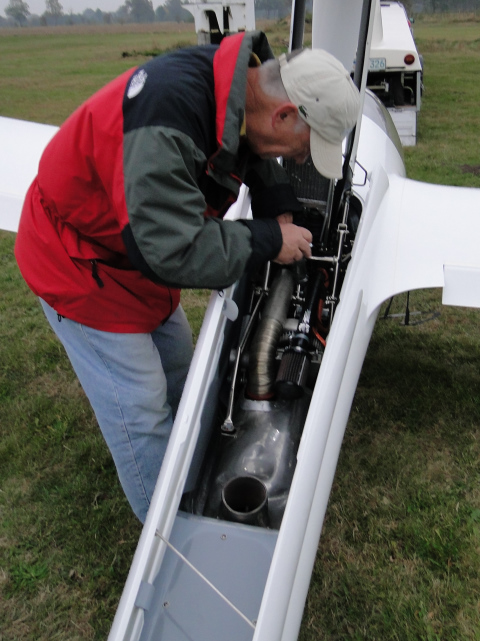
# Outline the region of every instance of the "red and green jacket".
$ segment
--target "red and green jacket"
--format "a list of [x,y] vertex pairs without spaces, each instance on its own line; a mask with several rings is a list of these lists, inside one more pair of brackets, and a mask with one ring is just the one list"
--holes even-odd
[[[29,287],[61,315],[99,330],[121,332],[151,332],[174,311],[179,302],[180,287],[220,289],[235,282],[243,272],[277,256],[282,244],[280,229],[274,218],[281,213],[300,209],[283,169],[274,161],[265,161],[252,154],[240,135],[244,117],[247,69],[254,56],[263,61],[273,56],[264,34],[256,32],[226,37],[219,46],[194,47],[158,57],[114,80],[89,99],[69,117],[46,148],[40,162],[38,174],[27,195],[22,214],[15,250],[19,267]],[[223,221],[223,216],[236,197],[243,182],[251,188],[253,221]]]

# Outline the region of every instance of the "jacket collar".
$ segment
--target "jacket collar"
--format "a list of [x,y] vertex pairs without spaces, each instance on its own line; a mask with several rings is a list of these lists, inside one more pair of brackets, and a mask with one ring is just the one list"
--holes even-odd
[[208,167],[208,173],[219,183],[237,192],[241,181],[234,174],[238,161],[239,143],[245,116],[245,108],[247,77],[247,70],[253,59],[261,63],[274,57],[266,37],[262,31],[240,33],[223,39],[213,61],[216,108],[216,132],[218,149],[209,160]]

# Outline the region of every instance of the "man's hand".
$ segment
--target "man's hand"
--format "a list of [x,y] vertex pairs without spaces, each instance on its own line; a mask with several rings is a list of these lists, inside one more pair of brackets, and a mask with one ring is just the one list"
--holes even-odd
[[311,248],[312,236],[311,232],[304,228],[295,225],[289,222],[282,222],[280,219],[284,216],[289,216],[285,214],[276,218],[279,222],[283,240],[281,251],[273,261],[280,264],[290,264],[300,260],[304,257],[311,257]]
[[293,214],[289,212],[285,213],[284,213],[277,216],[276,219],[280,224],[293,223]]

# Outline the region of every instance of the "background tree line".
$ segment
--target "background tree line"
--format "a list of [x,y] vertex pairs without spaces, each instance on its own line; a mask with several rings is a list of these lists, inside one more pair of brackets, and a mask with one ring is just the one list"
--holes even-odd
[[31,13],[27,0],[10,0],[5,11],[7,18],[0,17],[0,26],[40,26],[79,24],[139,23],[147,23],[159,21],[188,22],[193,22],[193,16],[183,8],[181,0],[166,0],[165,4],[159,6],[154,10],[152,0],[127,0],[114,12],[106,12],[99,10],[87,9],[80,14],[65,13],[60,0],[45,0],[45,12],[39,16]]
[[[84,24],[101,23],[145,23],[158,21],[193,22],[193,17],[182,5],[182,0],[168,0],[154,10],[152,0],[127,0],[114,12],[104,12],[99,9],[87,9],[80,14],[64,13],[60,0],[45,0],[45,12],[40,16],[31,14],[27,0],[10,0],[5,10],[6,18],[0,17],[0,26],[22,26]],[[480,12],[480,0],[403,0],[410,15],[421,13],[429,13]],[[258,18],[279,19],[289,15],[291,10],[291,0],[255,0],[255,10]],[[311,11],[312,5],[312,0],[307,1],[307,11]]]

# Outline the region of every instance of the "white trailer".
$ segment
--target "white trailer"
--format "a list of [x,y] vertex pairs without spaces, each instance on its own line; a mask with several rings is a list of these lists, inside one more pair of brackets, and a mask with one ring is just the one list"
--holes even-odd
[[[412,146],[416,145],[417,125],[417,116],[420,110],[421,104],[423,74],[422,61],[415,44],[410,21],[403,5],[399,2],[392,0],[382,0],[376,3],[370,51],[370,63],[366,86],[383,102],[389,111],[403,146]],[[218,43],[225,35],[255,28],[254,0],[188,0],[183,5],[194,17],[197,36],[199,44]],[[296,18],[298,33],[291,33],[291,42],[298,46],[303,37],[303,19]],[[293,0],[292,23],[293,28],[298,4],[304,13],[304,3]],[[355,66],[355,50],[351,59],[341,60],[347,68]],[[313,47],[319,30],[319,25],[313,25]],[[337,47],[331,43],[335,54]],[[348,39],[349,34],[345,33],[344,38]],[[340,3],[337,8],[342,11]],[[350,25],[345,24],[346,31]]]
[[383,0],[376,7],[370,54],[370,65],[366,86],[377,95],[387,108],[391,115],[404,146],[412,146],[416,144],[417,118],[421,105],[423,69],[421,57],[418,52],[414,40],[411,25],[404,7],[399,1]]
[[253,0],[186,0],[182,6],[193,15],[198,44],[202,45],[210,43],[219,44],[222,38],[228,35],[242,31],[255,29],[255,13]]

